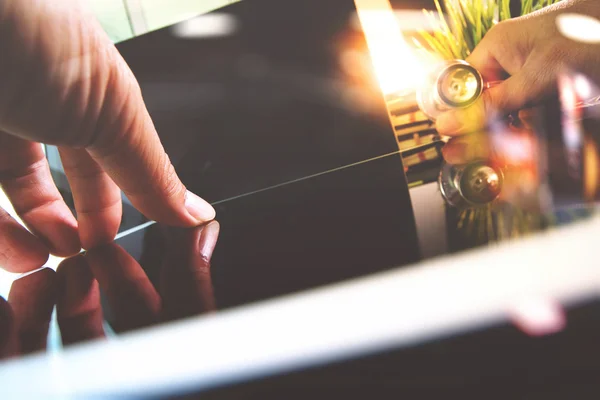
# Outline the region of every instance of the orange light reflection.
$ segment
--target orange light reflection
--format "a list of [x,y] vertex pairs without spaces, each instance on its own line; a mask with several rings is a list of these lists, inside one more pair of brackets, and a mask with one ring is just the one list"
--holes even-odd
[[410,47],[403,37],[401,28],[394,12],[388,0],[355,0],[357,11],[365,36],[376,75],[384,95],[400,92],[407,92],[416,90],[423,82],[426,72],[422,59],[417,55],[416,50]]

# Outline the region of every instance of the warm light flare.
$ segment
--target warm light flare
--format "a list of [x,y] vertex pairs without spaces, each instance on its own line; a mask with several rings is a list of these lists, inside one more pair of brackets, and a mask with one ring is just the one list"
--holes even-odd
[[600,43],[600,20],[587,15],[576,14],[572,13],[567,13],[557,16],[556,23],[559,31],[566,37],[572,40],[585,43],[594,44]]
[[600,149],[593,139],[587,137],[584,146],[584,191],[586,199],[591,202],[600,200]]
[[376,76],[385,95],[400,92],[416,90],[423,81],[426,72],[422,60],[416,55],[416,50],[411,48],[403,37],[401,28],[394,12],[388,0],[355,0],[358,16],[362,25],[372,61]]

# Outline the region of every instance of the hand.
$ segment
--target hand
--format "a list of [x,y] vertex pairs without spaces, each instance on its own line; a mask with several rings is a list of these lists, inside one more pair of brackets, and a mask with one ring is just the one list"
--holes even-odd
[[192,229],[176,230],[166,233],[157,224],[145,233],[157,239],[164,247],[160,258],[147,253],[147,260],[155,264],[145,263],[144,268],[148,270],[156,269],[160,275],[155,286],[137,261],[130,256],[123,248],[113,243],[93,249],[84,255],[80,255],[64,260],[55,272],[49,269],[43,269],[14,282],[7,302],[0,297],[0,359],[28,354],[45,350],[52,310],[56,304],[57,319],[63,345],[104,338],[106,334],[104,328],[105,315],[100,299],[100,290],[104,295],[109,311],[107,315],[112,328],[118,333],[125,332],[162,322],[189,317],[214,311],[215,306],[210,267],[210,262],[218,237],[220,228],[218,222],[214,221],[207,225]]
[[[112,241],[118,230],[122,212],[121,189],[141,213],[151,219],[174,225],[192,227],[212,220],[216,213],[208,203],[186,190],[165,153],[144,103],[139,86],[127,65],[94,18],[77,0],[46,1],[40,0],[4,0],[0,5],[0,184],[31,233],[20,227],[5,211],[0,209],[0,265],[13,273],[36,269],[45,263],[49,253],[63,257],[77,253],[81,247],[88,248]],[[66,206],[53,182],[40,143],[57,145],[73,194],[78,222]]]
[[[210,264],[220,231],[220,225],[216,220],[206,225],[192,229],[176,229],[155,225],[146,230],[140,263],[117,244],[111,244],[93,249],[86,254],[85,261],[106,297],[106,305],[110,313],[109,323],[116,332],[124,332],[164,322],[212,312],[216,309],[211,273]],[[57,310],[60,325],[61,313]]]
[[[557,16],[563,13],[576,13],[600,17],[600,3],[596,0],[573,0],[561,2],[524,17],[517,18],[499,23],[489,31],[467,60],[471,64],[481,72],[487,82],[505,79],[502,83],[485,91],[479,101],[466,109],[453,110],[441,115],[437,121],[437,128],[441,135],[453,136],[476,132],[484,129],[494,114],[504,115],[541,103],[555,92],[557,76],[567,67],[584,74],[593,80],[600,82],[600,71],[597,67],[600,61],[600,46],[573,41],[563,36],[558,30],[556,20]],[[463,160],[462,151],[451,141],[444,151],[446,158]]]

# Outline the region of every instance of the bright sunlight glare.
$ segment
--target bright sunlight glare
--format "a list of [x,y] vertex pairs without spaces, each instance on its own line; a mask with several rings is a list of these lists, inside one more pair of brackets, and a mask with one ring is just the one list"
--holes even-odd
[[415,50],[410,47],[403,37],[399,22],[388,0],[355,0],[357,11],[366,39],[376,75],[384,95],[400,92],[416,90],[423,81],[425,74],[425,69]]

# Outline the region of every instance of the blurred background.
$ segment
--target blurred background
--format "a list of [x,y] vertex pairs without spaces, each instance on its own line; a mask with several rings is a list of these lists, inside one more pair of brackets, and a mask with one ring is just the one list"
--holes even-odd
[[87,0],[90,4],[102,25],[113,41],[118,42],[146,33],[216,9],[241,0]]

